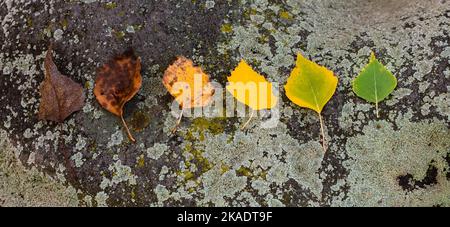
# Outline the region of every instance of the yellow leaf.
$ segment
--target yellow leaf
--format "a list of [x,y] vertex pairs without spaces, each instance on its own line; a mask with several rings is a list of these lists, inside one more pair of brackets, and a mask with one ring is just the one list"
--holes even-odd
[[286,95],[291,101],[300,106],[311,109],[320,114],[323,108],[331,98],[335,92],[337,86],[338,80],[334,75],[333,72],[324,67],[317,64],[305,58],[300,54],[298,55],[296,66],[292,72],[285,86]]
[[229,84],[226,88],[238,101],[248,106],[254,110],[270,109],[274,107],[277,103],[278,99],[273,93],[272,84],[263,77],[256,72],[243,60],[242,60],[237,67],[228,78]]

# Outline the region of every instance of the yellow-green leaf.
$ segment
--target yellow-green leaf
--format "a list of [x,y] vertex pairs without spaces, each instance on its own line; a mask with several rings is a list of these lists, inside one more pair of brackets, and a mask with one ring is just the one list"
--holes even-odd
[[337,86],[338,80],[334,75],[333,72],[324,67],[317,64],[307,59],[300,54],[298,54],[296,65],[289,78],[285,87],[286,94],[289,99],[296,104],[302,107],[308,108],[313,110],[320,114],[323,108],[331,98],[335,92]]
[[326,68],[306,59],[304,56],[299,53],[297,59],[296,66],[289,77],[285,86],[286,95],[291,101],[300,106],[314,110],[319,114],[322,138],[322,145],[325,152],[327,149],[325,139],[324,125],[321,113],[324,107],[334,94],[337,86],[338,80],[334,75],[334,73]]
[[278,98],[273,94],[272,84],[269,82],[262,76],[255,71],[243,60],[242,60],[237,67],[228,78],[229,83],[226,88],[239,102],[243,103],[248,106],[255,111],[265,109],[270,109],[277,105]]

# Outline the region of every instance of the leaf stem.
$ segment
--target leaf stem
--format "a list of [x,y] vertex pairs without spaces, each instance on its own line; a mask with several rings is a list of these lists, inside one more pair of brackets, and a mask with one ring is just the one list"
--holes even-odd
[[249,119],[247,120],[241,128],[241,130],[245,129],[246,127],[249,123],[253,117],[255,112],[255,111],[256,110],[252,109]]
[[322,146],[324,150],[325,154],[327,150],[326,143],[324,130],[324,126],[323,119],[321,113],[319,113],[319,117],[321,128],[322,142]]
[[123,117],[123,115],[119,116],[121,117],[121,122],[122,120],[123,125],[126,130],[128,137],[133,143],[136,142],[136,141],[132,135]]
[[184,108],[182,108],[182,109],[176,124],[174,128],[172,130],[172,134],[174,134],[177,130],[177,129],[181,122],[184,111]]
[[375,103],[376,109],[376,114],[377,118],[381,117],[379,115],[379,109],[378,102]]

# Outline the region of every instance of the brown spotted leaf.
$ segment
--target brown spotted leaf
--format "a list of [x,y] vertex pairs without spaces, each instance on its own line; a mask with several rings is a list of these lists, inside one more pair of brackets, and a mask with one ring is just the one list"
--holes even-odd
[[131,50],[116,57],[105,64],[98,70],[94,91],[96,98],[102,107],[117,116],[121,118],[123,124],[131,141],[135,142],[135,141],[130,132],[126,123],[123,118],[123,108],[126,103],[133,98],[142,86],[141,67],[141,59],[135,55],[133,51]]
[[40,87],[41,99],[38,115],[40,120],[48,120],[61,123],[70,115],[75,112],[80,110],[84,105],[85,95],[84,95],[82,86],[72,80],[59,72],[52,58],[52,49],[50,46],[46,56],[44,64],[45,70],[45,77]]

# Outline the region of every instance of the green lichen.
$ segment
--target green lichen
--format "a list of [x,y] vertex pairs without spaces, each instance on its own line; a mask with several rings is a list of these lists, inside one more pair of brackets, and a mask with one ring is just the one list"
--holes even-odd
[[110,148],[116,146],[121,145],[124,140],[123,133],[121,129],[117,129],[115,133],[112,134],[110,140],[108,142],[107,147]]
[[124,31],[118,31],[114,30],[114,35],[117,39],[121,40],[124,39],[124,38],[126,34]]
[[83,154],[80,152],[78,152],[71,157],[71,158],[74,162],[75,163],[75,167],[80,168],[83,164],[85,160],[84,158],[83,160]]
[[95,206],[101,207],[105,207],[108,206],[107,203],[107,201],[109,198],[108,194],[103,191],[99,192],[98,192],[95,197]]
[[247,20],[250,20],[251,16],[256,15],[257,15],[258,12],[257,11],[255,8],[247,8],[249,9],[245,9],[243,13],[242,17]]
[[230,169],[230,167],[224,164],[222,164],[221,167],[221,174],[223,174],[229,171]]
[[66,30],[69,24],[69,20],[67,18],[63,18],[60,22],[61,27],[65,30],[65,28]]
[[216,135],[224,132],[224,123],[225,125],[227,119],[223,118],[216,118],[212,119],[202,118],[198,118],[194,119],[191,126],[193,130],[198,131],[208,131],[214,135]]
[[162,203],[169,199],[170,195],[170,193],[165,186],[161,185],[158,184],[154,190],[155,193],[157,197],[160,206]]
[[280,17],[280,18],[284,19],[289,20],[293,18],[291,14],[287,11],[280,11],[279,15]]
[[234,171],[229,171],[223,174],[221,174],[220,168],[214,168],[202,175],[202,183],[203,188],[198,190],[204,194],[204,199],[197,201],[198,205],[206,205],[210,202],[216,206],[225,206],[229,204],[226,200],[231,200],[244,189],[247,184],[247,180],[246,177],[240,177],[236,175]]
[[157,160],[166,152],[170,149],[169,148],[166,144],[156,143],[152,146],[154,147],[147,148],[147,152],[146,150],[147,156],[149,158],[153,158],[151,159]]
[[[450,148],[450,132],[446,125],[438,122],[411,123],[407,121],[403,121],[399,130],[394,130],[391,124],[385,121],[370,122],[365,128],[362,135],[351,138],[347,141],[346,149],[351,159],[345,162],[345,167],[351,171],[347,179],[350,189],[345,201],[336,201],[333,205],[349,206],[450,206],[450,183],[446,177],[446,171],[449,167],[445,159]],[[430,166],[437,168],[436,182],[420,187],[411,182],[402,186],[398,178],[410,174],[415,181],[423,181],[426,177]],[[402,187],[412,188],[412,190],[406,190]]]
[[251,179],[261,179],[266,180],[267,172],[267,170],[265,170],[251,171],[253,170],[249,168],[244,166],[240,166],[236,171],[236,175],[239,176],[245,176]]
[[227,23],[228,24],[223,24],[221,27],[221,32],[226,33],[230,33],[234,30],[233,29],[232,25]]
[[31,17],[27,17],[26,23],[27,25],[27,27],[32,28],[33,26],[33,19]]
[[319,142],[309,142],[309,143],[301,145],[298,152],[292,152],[288,154],[289,172],[289,176],[294,179],[298,182],[304,187],[308,188],[312,192],[319,198],[321,198],[321,193],[323,188],[319,173],[319,169],[321,168],[322,161],[325,153],[321,146]]
[[447,119],[448,122],[450,122],[450,94],[448,91],[447,93],[443,93],[435,96],[431,102],[431,105],[435,107],[436,107],[436,111],[442,116]]
[[141,168],[145,167],[145,160],[144,155],[140,155],[137,160],[136,166],[137,168]]
[[[295,180],[306,189],[315,192],[322,192],[321,184],[311,179],[318,176],[318,169],[322,160],[320,145],[316,155],[312,155],[310,151],[317,151],[314,149],[306,149],[306,146],[301,146],[293,139],[286,134],[286,126],[281,125],[274,129],[267,130],[259,129],[248,135],[238,130],[232,137],[224,133],[213,135],[209,133],[205,133],[205,140],[196,142],[194,147],[202,150],[202,156],[207,159],[212,166],[210,170],[200,175],[200,179],[204,188],[205,186],[204,181],[211,177],[217,178],[221,178],[228,175],[232,172],[232,176],[239,179],[244,177],[252,182],[260,182],[253,185],[257,186],[262,186],[261,181],[267,181],[268,185],[275,183],[281,187],[287,181],[291,178]],[[298,160],[304,160],[315,164],[303,171],[289,171],[290,166],[283,163],[280,159],[293,160],[292,167],[299,168],[298,165],[304,165]],[[222,204],[223,200],[217,200],[216,195],[209,191],[208,198]],[[298,158],[294,159],[287,158],[291,155]],[[249,202],[254,199],[246,197]],[[240,195],[246,191],[239,192]]]
[[105,8],[109,10],[117,8],[117,3],[115,2],[109,2],[105,4]]
[[240,168],[236,170],[236,174],[237,176],[241,176],[252,177],[253,175],[252,171],[250,171],[252,170],[243,166],[240,167]]
[[58,181],[40,172],[35,168],[28,169],[24,167],[16,157],[18,150],[11,143],[8,138],[8,134],[4,130],[0,130],[0,202],[0,206],[4,207],[15,206],[13,207],[22,206],[78,206],[79,204],[77,193],[74,188]]
[[109,165],[108,170],[110,173],[112,177],[110,178],[103,176],[103,179],[100,185],[101,188],[104,189],[115,186],[118,184],[122,183],[126,183],[127,186],[135,186],[137,183],[137,176],[133,174],[133,171],[131,167],[122,164],[122,162],[118,157],[116,154],[113,158],[115,162]]
[[[185,163],[186,168],[190,168],[192,164],[196,164],[194,165],[200,170],[200,174],[206,172],[212,168],[212,164],[205,158],[203,154],[204,152],[203,150],[197,149],[192,144],[188,143],[185,146],[184,152],[187,152],[186,156],[187,156]],[[189,176],[192,174],[188,174]]]
[[136,190],[137,189],[133,188],[130,193],[131,200],[134,202],[135,201],[137,197]]

